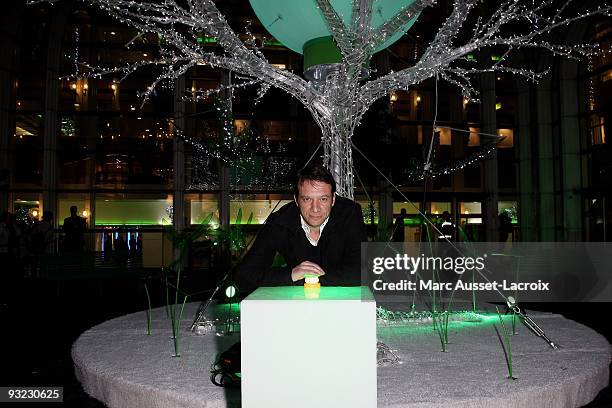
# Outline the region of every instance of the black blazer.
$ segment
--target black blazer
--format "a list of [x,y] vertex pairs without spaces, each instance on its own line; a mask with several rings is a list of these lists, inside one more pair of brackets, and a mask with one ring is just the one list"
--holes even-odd
[[[257,237],[251,248],[235,271],[235,279],[238,286],[242,291],[248,292],[260,286],[276,286],[301,285],[304,281],[292,282],[290,273],[294,267],[306,260],[317,263],[327,273],[320,278],[321,286],[360,286],[361,242],[368,241],[360,205],[351,200],[337,196],[328,221],[319,239],[317,247],[313,247],[308,241],[301,225],[298,206],[295,202],[286,204],[270,216]],[[277,252],[284,258],[287,266],[271,267]]]

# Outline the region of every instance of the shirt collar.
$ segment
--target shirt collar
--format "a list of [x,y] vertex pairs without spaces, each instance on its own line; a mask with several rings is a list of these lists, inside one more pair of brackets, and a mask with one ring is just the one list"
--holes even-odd
[[300,213],[300,218],[301,226],[307,238],[311,245],[316,246],[322,235],[323,230],[329,220],[329,215],[320,226],[319,229],[319,237],[317,240],[313,240],[310,235],[311,229],[304,219]]

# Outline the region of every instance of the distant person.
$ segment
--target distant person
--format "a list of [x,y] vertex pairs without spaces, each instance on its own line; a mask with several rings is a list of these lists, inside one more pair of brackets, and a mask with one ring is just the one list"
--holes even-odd
[[12,213],[8,213],[7,225],[9,232],[9,251],[15,263],[13,267],[16,273],[20,271],[22,258],[25,254],[24,236],[23,235],[24,226],[17,220],[16,215]]
[[142,237],[142,233],[139,233],[137,237],[137,253],[142,253],[142,242],[143,244]]
[[19,262],[19,234],[14,215],[5,210],[0,216],[0,260],[1,264],[0,271],[0,302],[2,306],[9,304],[15,299],[17,283],[22,276],[22,271]]
[[503,211],[498,215],[499,225],[499,242],[506,242],[509,236],[512,232],[512,228],[511,219],[507,211]]
[[129,253],[128,250],[128,245],[120,232],[114,240],[114,258],[117,262],[121,263],[125,263],[127,261]]
[[128,251],[128,246],[121,233],[120,232],[114,242],[114,251],[123,253]]
[[11,233],[9,223],[9,212],[5,211],[0,214],[0,261],[2,265],[2,271],[0,274],[0,306],[5,307],[9,302],[9,297],[11,294],[11,290],[13,278],[12,273],[12,264],[13,262],[9,245],[11,238]]
[[106,233],[104,236],[104,253],[109,253],[109,254],[113,252],[113,244],[112,233]]
[[401,208],[400,214],[396,219],[394,224],[393,233],[393,242],[405,242],[405,228],[404,221],[407,217],[407,212],[405,208]]
[[452,223],[452,219],[450,214],[448,211],[444,211],[442,215],[442,221],[439,228],[440,233],[438,237],[438,242],[454,241],[455,231],[456,227],[454,223]]
[[29,260],[28,265],[28,270],[25,272],[27,277],[40,277],[40,262],[39,257],[45,254],[52,254],[54,251],[54,238],[53,215],[51,211],[44,211],[42,219],[39,221],[35,219],[33,227],[29,230],[28,249],[28,256]]
[[132,233],[129,240],[128,247],[129,245],[129,250],[131,254],[136,253],[137,249],[137,242],[136,238],[135,233]]
[[11,233],[9,223],[9,212],[6,211],[0,214],[0,260],[3,265],[7,265],[7,261],[10,254],[9,244],[11,239]]
[[36,223],[33,228],[31,234],[31,250],[34,255],[39,255],[53,253],[54,234],[53,217],[53,213],[49,211],[44,211],[43,214],[42,220]]
[[76,206],[71,206],[70,209],[71,216],[64,219],[63,230],[65,235],[63,243],[63,249],[67,252],[82,252],[84,249],[85,240],[84,236],[86,228],[86,219],[77,214],[78,210]]

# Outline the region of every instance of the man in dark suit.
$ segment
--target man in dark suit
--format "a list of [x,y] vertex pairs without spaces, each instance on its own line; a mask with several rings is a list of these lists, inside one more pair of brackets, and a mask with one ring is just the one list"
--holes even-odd
[[[302,285],[306,274],[317,275],[322,286],[360,286],[360,254],[361,242],[368,241],[360,205],[351,200],[335,195],[335,182],[329,171],[322,166],[315,164],[306,167],[299,172],[294,195],[294,202],[285,205],[270,216],[247,254],[235,272],[236,283],[242,290],[249,291],[260,286],[269,286]],[[280,267],[272,267],[277,252],[284,260],[287,265]]]
[[63,228],[65,235],[63,243],[63,250],[67,252],[82,252],[84,249],[85,240],[84,235],[86,228],[86,219],[77,215],[77,206],[71,206],[70,209],[71,216],[64,219]]

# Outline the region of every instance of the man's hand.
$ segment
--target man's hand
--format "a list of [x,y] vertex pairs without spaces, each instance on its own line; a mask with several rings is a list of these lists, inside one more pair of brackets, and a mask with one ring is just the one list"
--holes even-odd
[[299,280],[304,279],[304,275],[309,274],[319,276],[325,275],[325,273],[321,267],[315,263],[308,261],[304,261],[292,269],[291,276],[293,283]]

